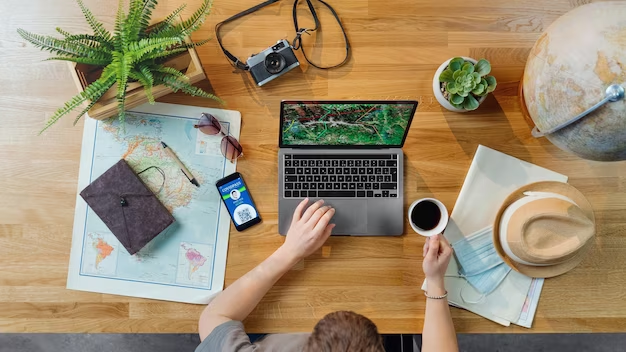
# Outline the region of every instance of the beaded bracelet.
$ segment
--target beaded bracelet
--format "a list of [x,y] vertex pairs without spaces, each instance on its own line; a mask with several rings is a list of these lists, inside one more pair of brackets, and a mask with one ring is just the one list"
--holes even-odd
[[446,291],[444,295],[438,296],[429,296],[427,292],[425,290],[424,293],[425,297],[426,297],[430,299],[443,299],[447,297],[448,296],[448,292]]

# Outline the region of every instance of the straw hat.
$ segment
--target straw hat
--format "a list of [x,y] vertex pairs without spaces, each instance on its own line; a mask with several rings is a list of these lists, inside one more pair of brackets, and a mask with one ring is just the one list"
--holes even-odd
[[496,251],[511,268],[530,277],[547,278],[563,274],[577,266],[594,243],[595,229],[595,220],[591,205],[581,192],[567,183],[555,182],[539,182],[524,186],[508,196],[497,213],[493,228],[493,240]]

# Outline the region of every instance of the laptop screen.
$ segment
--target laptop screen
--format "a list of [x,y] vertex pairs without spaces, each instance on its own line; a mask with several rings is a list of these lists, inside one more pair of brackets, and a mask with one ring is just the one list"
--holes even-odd
[[281,106],[281,122],[280,147],[332,146],[339,147],[361,146],[380,147],[402,147],[417,107],[417,101],[282,101]]

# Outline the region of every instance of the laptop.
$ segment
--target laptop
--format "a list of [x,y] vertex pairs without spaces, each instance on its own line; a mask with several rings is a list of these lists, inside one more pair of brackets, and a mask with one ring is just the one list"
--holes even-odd
[[384,236],[402,235],[404,226],[403,193],[403,146],[418,104],[417,101],[356,101],[281,101],[279,144],[279,233],[285,236],[290,226],[293,212],[302,199],[308,197],[312,202],[320,199],[337,209],[332,222],[336,224],[332,235]]

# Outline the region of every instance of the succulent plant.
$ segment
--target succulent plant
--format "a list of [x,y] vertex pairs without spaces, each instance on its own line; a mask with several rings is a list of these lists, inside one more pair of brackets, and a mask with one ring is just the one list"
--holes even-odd
[[491,64],[485,59],[481,59],[475,64],[467,61],[460,57],[456,57],[451,60],[448,66],[439,76],[439,81],[443,83],[444,88],[447,93],[446,98],[455,108],[469,110],[474,110],[478,108],[480,98],[495,90],[497,83],[495,77],[487,75],[491,72]]

